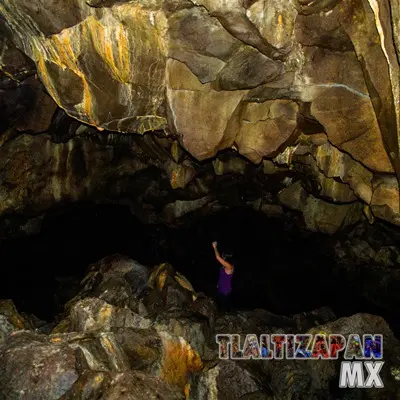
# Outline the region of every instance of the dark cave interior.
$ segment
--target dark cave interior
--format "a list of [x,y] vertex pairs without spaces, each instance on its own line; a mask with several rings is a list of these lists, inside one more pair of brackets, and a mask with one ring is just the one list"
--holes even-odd
[[144,225],[130,213],[129,207],[124,206],[81,203],[63,207],[48,213],[43,219],[40,235],[6,239],[0,242],[0,255],[3,262],[2,278],[0,282],[0,298],[12,298],[19,311],[31,313],[44,320],[50,321],[63,310],[63,306],[79,290],[79,283],[89,265],[108,255],[119,252],[127,255],[149,267],[166,261],[190,280],[196,290],[210,296],[215,296],[219,265],[214,256],[211,242],[217,240],[221,251],[232,253],[234,258],[235,272],[232,282],[234,292],[233,303],[235,309],[247,309],[262,308],[274,313],[288,315],[307,311],[324,306],[330,307],[338,317],[348,316],[358,312],[366,312],[382,316],[389,323],[395,334],[399,337],[400,327],[397,315],[393,315],[369,302],[344,280],[336,266],[333,255],[333,237],[290,228],[280,219],[269,218],[263,214],[249,209],[235,208],[197,219],[176,228],[158,225]]

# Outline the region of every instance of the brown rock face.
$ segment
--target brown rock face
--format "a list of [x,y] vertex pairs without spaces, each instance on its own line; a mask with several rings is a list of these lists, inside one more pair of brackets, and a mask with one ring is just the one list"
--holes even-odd
[[[72,0],[68,3],[52,0],[44,7],[41,0],[2,0],[0,8],[1,28],[8,38],[1,41],[0,75],[1,105],[9,122],[1,127],[0,145],[23,131],[43,132],[48,129],[56,104],[74,118],[102,130],[133,133],[162,130],[178,139],[183,148],[200,161],[213,157],[221,150],[234,149],[253,163],[260,163],[264,157],[286,157],[299,134],[325,134],[329,145],[341,154],[336,171],[329,175],[320,164],[328,165],[331,156],[325,152],[324,160],[318,159],[327,149],[315,142],[303,171],[313,177],[318,190],[308,190],[319,199],[348,204],[360,199],[376,217],[395,223],[400,212],[393,198],[397,190],[392,183],[392,177],[400,178],[399,136],[400,132],[399,45],[399,2],[384,0],[257,1],[228,1],[142,0],[135,2],[107,0]],[[59,151],[74,154],[64,167],[82,170],[70,174],[66,185],[58,183],[55,171],[35,182],[45,193],[44,208],[53,201],[51,197],[77,199],[83,197],[70,181],[83,179],[86,192],[90,192],[83,176],[90,163],[102,164],[89,158],[85,143],[84,163],[79,155],[78,144],[72,142]],[[5,172],[1,193],[12,191],[18,201],[5,200],[1,211],[22,210],[29,194],[14,170],[24,164],[24,171],[49,164],[59,168],[40,138],[29,150],[44,154],[26,157],[18,153],[10,171]],[[195,167],[181,163],[175,151],[176,158],[161,165],[174,189],[186,187],[195,177]],[[372,183],[381,180],[381,173],[387,174],[391,194]],[[43,92],[35,78],[24,79],[35,70],[49,96]],[[14,110],[27,96],[33,100],[19,113]],[[7,152],[14,152],[20,144],[7,146]],[[194,200],[208,199],[206,190]],[[165,211],[172,216],[182,208],[178,203],[173,212]],[[101,159],[106,169],[110,154]],[[188,210],[193,204],[186,203]]]
[[[375,0],[303,2],[273,2],[263,1],[244,3],[232,1],[218,5],[208,1],[199,2],[197,6],[184,2],[143,1],[136,3],[98,1],[91,3],[75,0],[74,11],[68,12],[60,2],[53,1],[41,12],[35,12],[40,3],[5,0],[1,11],[18,47],[34,60],[41,78],[51,97],[72,116],[103,129],[140,132],[165,128],[168,124],[173,132],[182,136],[182,144],[198,159],[209,158],[221,149],[232,146],[235,138],[224,128],[243,99],[242,91],[276,80],[288,71],[295,71],[297,76],[292,85],[304,100],[311,99],[313,115],[323,124],[331,141],[373,170],[391,172],[397,156],[398,108],[398,62],[392,38],[399,27],[395,4],[390,15],[387,1],[378,4]],[[179,89],[170,80],[177,67],[169,62],[172,58],[186,64],[193,76],[183,73],[183,90],[190,93],[172,92]],[[272,136],[278,131],[287,136],[287,129],[276,124]],[[254,126],[248,137],[258,137],[259,126]],[[198,128],[189,133],[186,119]],[[213,113],[218,115],[219,124],[209,121]],[[265,136],[269,135],[270,128],[265,127]],[[55,18],[47,18],[54,10]],[[388,159],[382,143],[390,154]],[[380,65],[385,67],[381,70],[375,69]]]
[[263,157],[273,155],[292,135],[296,126],[296,115],[298,110],[298,106],[295,102],[288,100],[274,100],[261,103],[246,103],[240,113],[240,118],[235,125],[229,127],[233,132],[237,127],[238,133],[235,141],[240,153],[255,163],[259,163]]

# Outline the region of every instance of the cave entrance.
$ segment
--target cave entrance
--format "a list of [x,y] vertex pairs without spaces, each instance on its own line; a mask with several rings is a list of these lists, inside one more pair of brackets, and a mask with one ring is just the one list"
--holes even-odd
[[3,240],[0,245],[0,257],[3,266],[0,284],[0,298],[12,298],[19,311],[31,313],[48,322],[61,312],[65,303],[76,294],[88,265],[106,256],[117,252],[128,255],[139,262],[150,267],[165,261],[170,263],[190,280],[196,290],[214,298],[220,267],[214,256],[212,242],[217,240],[220,251],[234,254],[235,273],[232,279],[234,309],[247,309],[262,308],[274,313],[286,315],[308,311],[323,306],[331,307],[338,317],[350,315],[359,312],[367,312],[383,316],[396,332],[400,331],[396,317],[371,304],[345,284],[345,279],[336,279],[338,274],[333,255],[334,237],[296,229],[284,219],[271,218],[259,212],[244,208],[234,208],[204,217],[190,218],[178,227],[170,227],[163,225],[145,225],[131,214],[129,207],[112,205],[76,204],[56,209],[47,213],[43,220],[39,235]]

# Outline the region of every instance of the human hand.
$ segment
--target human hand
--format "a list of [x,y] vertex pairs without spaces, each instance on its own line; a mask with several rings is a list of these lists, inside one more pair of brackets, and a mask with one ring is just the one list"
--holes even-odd
[[215,240],[212,244],[213,248],[216,249],[217,247],[217,243]]

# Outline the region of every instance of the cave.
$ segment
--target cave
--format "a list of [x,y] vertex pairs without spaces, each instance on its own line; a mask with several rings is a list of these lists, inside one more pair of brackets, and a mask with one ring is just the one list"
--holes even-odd
[[[399,4],[388,0],[242,1],[126,0],[48,1],[44,9],[42,0],[0,0],[0,399],[39,400],[152,399],[175,400],[368,400],[400,398],[400,106],[400,77]],[[373,358],[381,369],[372,386],[364,387],[359,375],[341,385],[346,351],[336,358],[313,347],[304,351],[306,362],[287,356],[265,360],[247,338],[266,334],[289,340],[289,335],[329,338],[331,334],[349,338],[358,360],[367,361],[367,336],[375,335]],[[232,352],[225,359],[222,355],[224,346]],[[295,342],[295,355],[303,344]]]
[[[40,221],[40,232],[22,237],[6,238],[1,241],[0,254],[6,265],[6,270],[1,283],[1,298],[11,298],[21,312],[30,313],[50,323],[63,311],[63,306],[79,292],[79,283],[84,277],[88,266],[111,254],[119,253],[130,257],[149,268],[162,263],[169,263],[186,276],[198,292],[202,292],[211,298],[215,297],[219,268],[211,245],[214,240],[218,242],[222,252],[233,254],[235,269],[233,280],[232,310],[267,309],[274,313],[288,316],[324,307],[330,307],[338,318],[362,312],[376,314],[384,317],[396,335],[400,334],[399,317],[396,304],[393,308],[379,306],[363,295],[360,289],[363,285],[372,285],[373,275],[359,274],[353,281],[346,277],[344,270],[337,265],[334,248],[336,242],[344,239],[346,233],[342,232],[334,236],[310,232],[281,218],[268,216],[250,207],[232,207],[208,215],[190,216],[177,226],[145,224],[133,215],[127,206],[111,204],[79,203],[58,207],[48,212]],[[378,237],[385,227],[375,227]],[[377,282],[372,290],[380,290]]]

